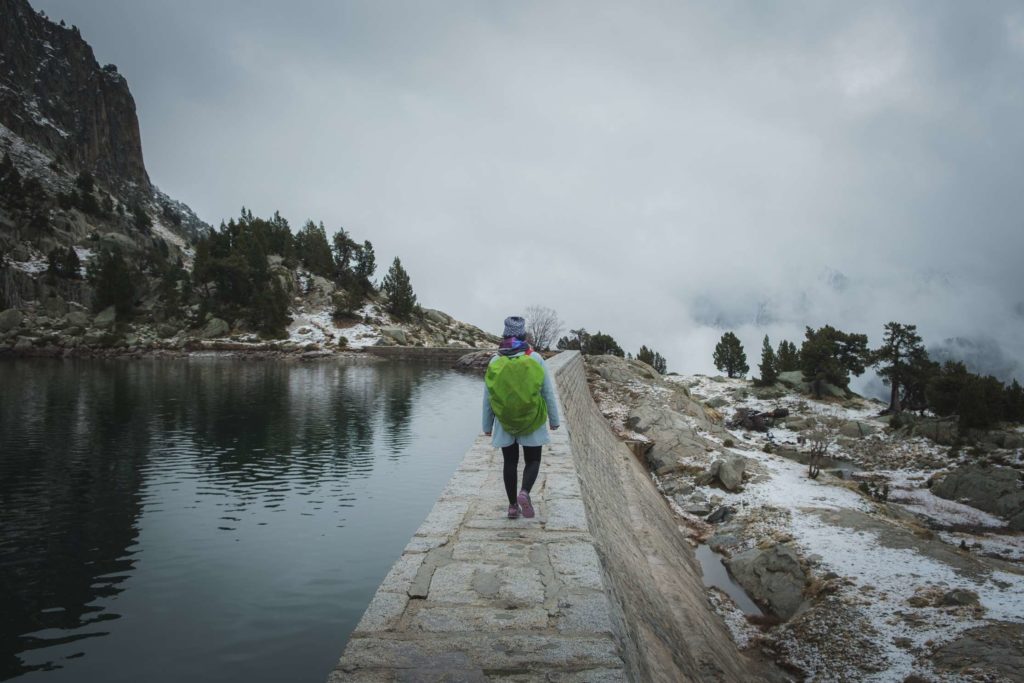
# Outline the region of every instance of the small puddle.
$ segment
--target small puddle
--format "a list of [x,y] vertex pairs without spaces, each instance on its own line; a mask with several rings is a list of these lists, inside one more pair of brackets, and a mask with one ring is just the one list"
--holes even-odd
[[763,615],[763,611],[757,606],[740,585],[733,580],[723,562],[723,557],[705,544],[699,544],[696,549],[696,556],[701,565],[703,582],[706,587],[715,587],[727,594],[746,615]]

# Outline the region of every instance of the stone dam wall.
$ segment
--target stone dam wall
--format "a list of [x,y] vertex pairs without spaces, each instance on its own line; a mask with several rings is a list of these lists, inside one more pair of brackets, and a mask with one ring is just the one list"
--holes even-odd
[[396,360],[412,360],[427,361],[453,364],[464,355],[479,350],[470,348],[428,347],[404,346],[368,346],[361,349],[364,353],[378,357]]
[[645,468],[612,432],[589,394],[583,357],[577,352],[563,352],[548,361],[562,406],[562,429],[552,433],[533,492],[536,519],[507,520],[501,478],[501,456],[486,437],[478,437],[433,509],[381,585],[328,681],[428,681],[548,680],[569,681],[787,681],[773,666],[737,649],[720,618],[710,608],[695,554]]
[[571,451],[578,471],[588,523],[602,564],[604,585],[611,607],[615,634],[631,681],[732,681],[785,680],[773,666],[738,651],[721,619],[710,609],[695,552],[679,529],[679,523],[646,470],[622,441],[613,433],[590,395],[582,356],[577,352],[559,354],[548,363],[555,375],[565,413],[563,420],[569,430]]

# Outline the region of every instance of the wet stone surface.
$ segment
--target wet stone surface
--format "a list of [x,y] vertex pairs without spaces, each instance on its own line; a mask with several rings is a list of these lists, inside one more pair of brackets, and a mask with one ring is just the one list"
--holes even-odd
[[505,681],[509,680],[624,681],[626,677],[611,629],[608,600],[603,588],[601,564],[590,535],[576,471],[565,430],[552,432],[552,443],[544,449],[541,474],[532,492],[536,518],[509,520],[501,475],[501,455],[483,436],[475,442],[435,506],[383,582],[346,647],[337,668],[330,675],[329,681]]

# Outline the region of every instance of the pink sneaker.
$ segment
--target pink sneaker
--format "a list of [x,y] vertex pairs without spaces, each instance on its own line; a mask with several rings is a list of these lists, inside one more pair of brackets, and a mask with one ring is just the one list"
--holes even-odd
[[518,504],[521,509],[524,518],[533,518],[535,513],[532,504],[529,493],[524,490],[519,492],[517,499]]
[[[518,519],[520,511],[518,505],[509,505],[507,515],[509,519]],[[531,511],[531,517],[532,515],[532,509]]]

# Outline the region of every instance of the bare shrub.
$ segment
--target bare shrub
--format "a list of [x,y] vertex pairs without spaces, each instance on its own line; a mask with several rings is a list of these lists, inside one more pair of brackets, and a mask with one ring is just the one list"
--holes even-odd
[[563,328],[564,323],[559,319],[556,311],[547,307],[535,305],[525,308],[524,315],[526,321],[527,333],[531,340],[534,347],[539,350],[548,350],[558,337]]

